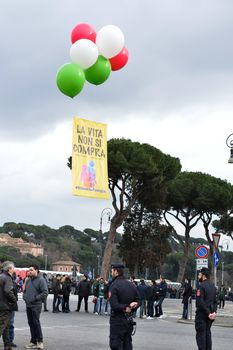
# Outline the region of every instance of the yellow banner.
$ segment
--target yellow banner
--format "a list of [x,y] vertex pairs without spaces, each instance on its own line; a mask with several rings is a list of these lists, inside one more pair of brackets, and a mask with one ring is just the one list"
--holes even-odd
[[74,117],[73,126],[73,136],[72,159],[72,193],[75,195],[94,198],[109,199],[108,179],[107,156],[107,125],[100,123],[87,120],[76,117]]

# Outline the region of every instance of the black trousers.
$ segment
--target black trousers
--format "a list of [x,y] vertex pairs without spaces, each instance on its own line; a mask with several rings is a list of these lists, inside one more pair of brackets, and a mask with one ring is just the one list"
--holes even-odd
[[132,342],[132,334],[133,326],[130,326],[124,316],[120,317],[120,316],[117,317],[111,316],[110,321],[110,349],[113,350],[131,350],[133,349]]
[[79,296],[78,300],[78,304],[77,309],[79,312],[81,305],[83,297],[84,299],[85,307],[85,311],[88,311],[88,296]]
[[225,299],[219,299],[219,308],[224,308],[225,304]]
[[149,317],[153,317],[154,313],[154,301],[152,300],[148,300],[147,305],[147,314]]
[[67,296],[64,295],[62,301],[62,310],[63,312],[68,311],[70,310],[69,305],[69,295]]
[[11,311],[5,310],[7,311],[0,311],[0,338],[2,335],[4,344],[6,346],[10,345],[9,332],[9,327],[10,321]]
[[195,322],[196,336],[196,340],[198,348],[198,350],[212,350],[211,328],[213,321],[203,317],[204,318],[196,318]]
[[38,342],[43,342],[43,338],[40,321],[40,317],[42,306],[42,305],[38,306],[32,307],[27,307],[26,309],[29,327],[30,327],[31,338],[31,342],[36,344]]

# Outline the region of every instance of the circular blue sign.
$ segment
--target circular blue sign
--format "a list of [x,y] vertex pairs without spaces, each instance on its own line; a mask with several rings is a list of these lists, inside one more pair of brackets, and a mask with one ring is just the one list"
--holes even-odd
[[203,245],[201,245],[197,247],[195,251],[196,257],[199,258],[203,259],[207,258],[209,253],[209,249],[205,246]]

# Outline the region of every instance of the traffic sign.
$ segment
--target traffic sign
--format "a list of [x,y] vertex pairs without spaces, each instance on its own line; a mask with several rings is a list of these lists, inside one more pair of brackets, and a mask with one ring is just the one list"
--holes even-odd
[[208,257],[209,253],[209,249],[205,246],[203,245],[198,246],[195,250],[195,253],[196,257],[200,259],[204,259]]
[[220,259],[220,255],[218,251],[215,251],[213,255],[213,258],[214,266],[217,267],[219,263]]
[[204,267],[208,268],[208,259],[196,259],[196,269],[197,271],[202,269]]

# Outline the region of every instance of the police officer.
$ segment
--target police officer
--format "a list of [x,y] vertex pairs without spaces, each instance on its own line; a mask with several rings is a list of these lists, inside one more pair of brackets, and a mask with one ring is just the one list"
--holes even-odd
[[212,348],[211,330],[211,326],[216,317],[217,306],[216,293],[216,289],[213,283],[209,281],[210,273],[209,268],[202,268],[199,273],[198,278],[200,283],[197,290],[196,295],[196,316],[195,320],[196,338],[197,345],[199,350],[211,350]]
[[140,304],[140,298],[135,284],[127,280],[123,275],[124,265],[120,264],[112,264],[112,275],[113,279],[109,291],[109,299],[111,307],[110,326],[110,348],[113,350],[133,350],[132,343],[133,319],[132,315]]

